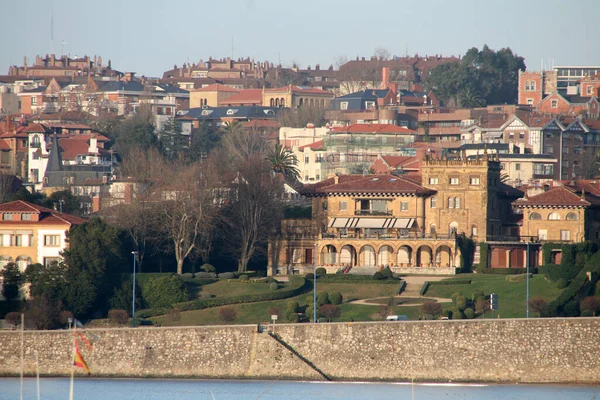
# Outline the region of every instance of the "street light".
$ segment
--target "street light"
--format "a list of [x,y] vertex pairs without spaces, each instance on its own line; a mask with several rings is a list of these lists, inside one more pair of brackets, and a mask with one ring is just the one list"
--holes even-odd
[[132,306],[132,327],[135,327],[135,303],[136,283],[136,260],[138,253],[137,251],[132,251],[133,259],[133,285]]
[[317,243],[315,243],[314,246],[314,264],[313,285],[313,319],[314,323],[317,323],[317,306],[316,285],[317,277],[316,273],[317,265]]
[[526,258],[527,256],[526,263],[526,317],[528,320],[529,316],[529,278],[530,256],[530,243],[528,240],[526,243],[527,250],[526,251]]

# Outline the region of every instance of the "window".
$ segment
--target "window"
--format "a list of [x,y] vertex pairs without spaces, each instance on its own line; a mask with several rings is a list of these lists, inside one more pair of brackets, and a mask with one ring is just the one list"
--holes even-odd
[[592,86],[587,86],[586,89],[586,94],[589,95],[593,95],[594,91],[594,87]]
[[574,147],[573,150],[573,154],[578,155],[582,154],[581,153],[581,148],[579,147]]
[[455,200],[455,208],[457,208],[457,209],[461,208],[461,201],[460,197],[456,197]]
[[429,180],[429,184],[434,185],[434,184],[438,184],[438,178],[436,177],[430,177]]
[[480,185],[480,178],[478,177],[470,177],[470,185]]
[[347,202],[345,201],[339,201],[339,211],[346,211],[347,209]]
[[2,220],[7,221],[13,220],[13,214],[7,213],[3,213],[2,216]]
[[323,211],[327,211],[328,207],[328,205],[327,200],[324,200],[323,203]]
[[32,215],[28,213],[25,213],[21,214],[21,220],[24,221],[31,221],[32,219]]
[[560,233],[560,240],[563,241],[569,241],[570,239],[570,231],[568,230],[561,230]]
[[509,135],[509,139],[512,140],[514,139],[514,132],[510,132]]
[[31,105],[33,106],[37,105],[37,97],[32,97],[31,100]]
[[340,102],[340,110],[347,110],[348,108],[348,102]]
[[374,108],[375,106],[375,101],[365,101],[365,108],[367,109]]
[[403,211],[408,211],[408,202],[406,202],[402,201],[400,204],[400,210]]
[[44,235],[44,246],[52,247],[59,246],[60,244],[60,235]]
[[520,132],[519,135],[519,139],[523,140],[525,138],[525,134],[524,132]]
[[20,235],[11,235],[10,238],[11,242],[11,246],[15,246],[19,247],[22,246],[22,236]]
[[571,212],[567,214],[566,219],[567,220],[578,220],[578,215],[575,213]]
[[550,215],[549,213],[548,220],[560,220],[560,215],[558,213],[554,212],[553,211]]
[[476,225],[472,225],[471,230],[471,235],[473,236],[477,236],[478,232],[477,227]]
[[539,240],[547,240],[547,230],[545,229],[538,229],[538,236]]
[[547,154],[555,152],[554,151],[554,147],[551,145],[546,145],[544,148],[544,153],[548,153]]
[[44,260],[44,266],[47,267],[48,267],[54,264],[55,263],[57,263],[61,260],[57,257],[44,257],[43,262]]
[[304,162],[305,164],[309,164],[310,162],[310,157],[309,155],[305,155]]
[[516,163],[515,166],[515,170],[518,171],[520,170],[520,163]]
[[558,100],[554,99],[552,99],[551,102],[551,108],[558,108]]
[[453,209],[454,207],[455,201],[454,203],[454,198],[450,197],[449,199],[448,197],[448,208]]
[[534,212],[530,214],[529,219],[532,220],[540,220],[542,219],[540,214],[536,212]]
[[526,100],[528,105],[533,105],[534,103],[534,99],[530,98],[526,98],[528,99]]
[[431,197],[430,202],[430,207],[432,208],[436,208],[437,198],[434,196],[435,197]]
[[459,178],[457,177],[451,177],[449,180],[450,185],[458,185],[459,183]]

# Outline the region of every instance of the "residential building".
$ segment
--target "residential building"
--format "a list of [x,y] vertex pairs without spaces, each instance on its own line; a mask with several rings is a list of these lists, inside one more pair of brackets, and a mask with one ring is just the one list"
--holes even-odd
[[20,200],[11,202],[0,204],[0,212],[2,216],[0,222],[0,270],[8,263],[15,262],[21,271],[25,271],[27,266],[33,263],[39,263],[46,266],[53,262],[61,261],[61,253],[67,246],[66,233],[75,225],[83,223],[83,219]]
[[588,118],[598,119],[600,109],[598,99],[594,96],[563,95],[558,92],[553,92],[544,98],[537,106],[537,110],[544,114],[567,116],[582,116]]
[[195,108],[204,106],[217,107],[228,98],[240,92],[240,89],[235,89],[229,86],[217,83],[215,84],[196,89],[189,90],[190,94],[190,108]]
[[54,54],[46,54],[44,58],[38,55],[33,64],[29,65],[26,58],[24,58],[23,66],[19,67],[15,65],[9,67],[8,76],[17,76],[30,78],[33,77],[40,77],[44,78],[51,77],[60,77],[83,76],[91,74],[100,76],[113,77],[120,73],[111,69],[110,59],[107,65],[103,65],[102,57],[95,55],[93,59],[88,56],[72,58],[65,55],[58,57]]
[[309,123],[306,127],[302,128],[281,127],[279,131],[279,137],[278,139],[280,144],[285,147],[290,148],[308,145],[317,142],[327,135],[331,128],[327,126],[325,127],[316,127]]

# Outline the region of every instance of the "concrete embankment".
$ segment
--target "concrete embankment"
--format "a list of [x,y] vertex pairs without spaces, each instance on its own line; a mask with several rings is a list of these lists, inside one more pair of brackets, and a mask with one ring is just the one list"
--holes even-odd
[[[600,318],[399,322],[377,323],[283,324],[276,326],[276,336],[258,332],[256,325],[162,328],[110,329],[91,329],[79,331],[93,342],[93,350],[81,343],[79,347],[94,376],[131,377],[173,377],[216,378],[336,380],[389,380],[513,382],[600,383]],[[35,375],[35,355],[37,351],[41,375],[69,375],[72,356],[73,333],[68,331],[24,331],[24,370],[27,375]],[[22,336],[19,331],[0,331],[0,376],[19,375]]]

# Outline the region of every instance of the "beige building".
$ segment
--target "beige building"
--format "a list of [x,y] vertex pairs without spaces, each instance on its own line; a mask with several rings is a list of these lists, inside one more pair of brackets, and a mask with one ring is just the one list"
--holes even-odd
[[262,106],[279,107],[299,107],[304,105],[324,108],[328,108],[330,102],[333,98],[333,93],[322,89],[300,87],[293,85],[290,85],[277,88],[263,90]]
[[241,91],[219,83],[196,89],[190,90],[190,108],[196,108],[204,106],[215,107],[220,106],[221,102],[240,92]]

